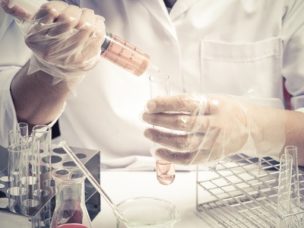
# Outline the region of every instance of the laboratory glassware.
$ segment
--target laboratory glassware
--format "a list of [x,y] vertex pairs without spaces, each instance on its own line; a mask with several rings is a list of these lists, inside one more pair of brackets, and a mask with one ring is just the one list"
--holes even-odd
[[56,192],[56,204],[51,222],[50,228],[92,228],[91,221],[87,209],[85,205],[85,176],[81,170],[76,167],[68,167],[52,171],[52,175],[55,182]]
[[9,202],[9,210],[16,213],[16,208],[20,208],[20,197],[25,193],[25,189],[20,186],[21,177],[21,173],[22,157],[21,157],[25,152],[28,145],[28,124],[23,122],[19,122],[15,128],[9,131],[8,136],[8,187],[7,191]]
[[[101,46],[101,56],[115,64],[127,70],[135,75],[139,76],[143,74],[148,68],[150,64],[150,58],[148,54],[139,49],[139,48],[120,37],[111,33],[107,33]],[[35,14],[38,10],[40,6],[44,3],[44,1],[38,0],[30,0],[32,1],[24,0],[13,0],[11,3],[12,6],[15,5],[21,8],[30,15]]]
[[[138,204],[142,205],[140,206],[141,213],[146,215],[150,215],[152,211],[157,211],[161,213],[154,215],[160,217],[153,217],[158,219],[152,224],[156,227],[165,227],[163,228],[173,227],[174,223],[179,220],[179,215],[178,211],[175,206],[171,203],[167,201],[160,199],[149,197],[142,197],[132,198],[128,200],[122,202],[116,205],[109,196],[84,165],[80,160],[72,151],[65,141],[61,141],[60,145],[66,152],[75,163],[82,172],[93,186],[101,195],[112,209],[117,219],[118,225],[120,225],[119,228],[124,227],[134,227],[138,228],[141,226],[130,226],[135,224],[135,217],[129,217],[133,210],[136,214],[139,209]],[[143,228],[143,222],[149,222],[147,216],[144,221],[143,218],[137,222],[142,221],[141,224]],[[127,212],[125,206],[135,207],[134,208],[130,208]],[[151,223],[151,228],[154,227]]]
[[[10,142],[8,148],[8,188],[7,192],[9,201],[9,210],[13,212],[15,212],[16,203],[17,204],[21,204],[17,201],[19,201],[20,191],[20,186],[19,188],[20,182],[20,161],[21,163],[20,157],[22,152],[21,145]],[[15,134],[12,131],[8,134]]]
[[123,201],[117,205],[119,210],[122,214],[124,221],[117,220],[117,228],[142,228],[146,227],[153,228],[170,228],[174,227],[174,225],[178,220],[178,214],[175,205],[168,201],[160,199],[149,197],[136,197]]
[[[43,191],[50,183],[51,178],[50,174],[51,166],[50,160],[51,146],[51,128],[46,125],[36,125],[32,128],[32,132],[27,142],[22,149],[22,153],[20,157],[21,161],[20,166],[20,189],[22,189],[22,194],[20,194],[21,209],[21,213],[25,215],[29,215],[40,206],[42,197]],[[46,155],[49,159],[44,159],[44,167],[45,168],[41,169],[41,156],[42,154]]]
[[[169,75],[160,72],[160,71],[156,70],[152,70],[148,72],[150,73],[149,78],[150,88],[151,98],[154,98],[162,96],[166,96],[170,94],[169,83],[169,79],[170,79]],[[174,164],[165,160],[156,157],[155,169],[157,177],[157,179],[161,184],[166,185],[172,184],[175,178],[175,168]],[[159,147],[159,145],[155,143],[153,143],[152,150],[152,154],[155,154],[155,150]],[[159,127],[153,126],[153,128],[157,128]]]
[[[285,148],[280,160],[280,171],[278,181],[278,188],[277,211],[280,216],[277,223],[277,227],[297,227],[301,226],[300,221],[298,217],[292,215],[299,213],[304,213],[303,206],[301,209],[301,204],[300,183],[298,161],[297,155],[298,153],[297,147],[293,145],[289,145],[285,147]],[[302,220],[301,224],[304,225],[304,215],[302,214]]]
[[77,166],[83,173],[92,185],[101,195],[112,209],[116,217],[122,220],[124,220],[120,212],[117,207],[109,196],[97,181],[85,166],[80,160],[73,152],[69,146],[67,145],[65,141],[61,141],[59,145],[60,145],[69,156],[75,163]]

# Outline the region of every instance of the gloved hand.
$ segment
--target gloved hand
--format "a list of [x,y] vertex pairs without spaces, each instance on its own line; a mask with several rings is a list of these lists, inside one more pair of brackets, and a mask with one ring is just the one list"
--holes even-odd
[[285,141],[285,122],[284,111],[279,109],[260,106],[256,104],[249,99],[237,97],[220,95],[216,96],[195,97],[184,95],[178,95],[180,96],[160,97],[150,100],[147,104],[146,112],[143,115],[143,120],[155,126],[151,128],[146,129],[145,136],[159,145],[155,152],[156,156],[171,162],[181,164],[193,164],[211,162],[221,159],[229,155],[240,152],[255,156],[266,155],[274,156],[280,153]]
[[93,10],[82,8],[67,4],[61,1],[51,1],[41,6],[38,12],[34,15],[26,32],[25,37],[25,41],[28,47],[33,51],[33,55],[31,59],[28,74],[32,74],[38,71],[43,71],[54,77],[53,83],[57,83],[63,80],[68,81],[73,81],[81,79],[86,72],[94,67],[100,58],[100,48],[105,36],[105,31],[104,18],[94,14]]
[[26,10],[15,4],[13,0],[0,0],[0,4],[4,11],[9,14],[13,16],[22,21],[26,21],[31,19],[33,15]]

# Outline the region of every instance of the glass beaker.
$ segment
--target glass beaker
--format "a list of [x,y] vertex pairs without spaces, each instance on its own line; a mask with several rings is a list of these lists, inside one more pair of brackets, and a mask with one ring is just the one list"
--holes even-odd
[[85,190],[84,192],[85,183],[84,185],[85,178],[84,174],[76,167],[71,167],[53,171],[52,175],[55,182],[56,190],[56,204],[52,219],[50,228],[92,228],[90,218],[87,209],[85,205]]
[[[161,73],[162,72],[156,71],[150,71],[149,81],[150,85],[150,88],[151,98],[154,98],[160,96],[167,96],[170,94],[169,85],[169,79],[170,79],[169,75]],[[175,167],[173,163],[166,161],[162,159],[156,158],[155,170],[156,170],[157,179],[161,184],[166,185],[173,183],[173,182],[175,178]],[[152,153],[153,154],[155,154],[154,150],[156,150],[158,146],[157,144],[153,144]],[[152,126],[155,128],[159,128],[160,127]]]
[[148,197],[138,197],[134,198],[128,199],[122,202],[117,205],[118,209],[122,215],[124,221],[117,219],[117,228],[172,228],[178,219],[178,214],[175,205],[168,201],[160,199]]

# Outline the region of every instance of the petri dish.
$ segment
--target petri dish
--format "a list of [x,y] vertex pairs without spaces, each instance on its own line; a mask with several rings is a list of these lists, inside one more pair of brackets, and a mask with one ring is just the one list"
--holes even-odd
[[142,228],[146,227],[153,228],[172,228],[177,221],[177,210],[174,204],[168,201],[161,199],[150,197],[137,197],[135,198],[131,198],[121,202],[117,206],[124,220],[117,219],[117,228]]

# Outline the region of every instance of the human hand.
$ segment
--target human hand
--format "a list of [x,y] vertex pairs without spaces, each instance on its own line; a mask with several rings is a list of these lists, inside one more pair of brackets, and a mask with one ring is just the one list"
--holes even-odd
[[85,72],[93,68],[97,63],[100,58],[100,48],[105,36],[105,31],[104,18],[94,14],[93,10],[82,8],[76,6],[70,5],[60,1],[52,1],[41,6],[40,10],[36,13],[33,19],[25,37],[25,41],[27,45],[33,52],[33,56],[30,61],[29,74],[39,71],[43,71],[54,77],[54,83],[64,80],[67,81],[82,78]]
[[[155,151],[155,155],[168,161],[181,164],[193,164],[210,162],[218,160],[235,153],[244,152],[254,155],[259,155],[259,153],[271,153],[274,149],[278,154],[281,146],[284,142],[284,115],[280,116],[276,110],[266,108],[262,108],[252,104],[244,99],[230,96],[216,96],[194,97],[183,95],[178,96],[166,97],[161,97],[150,100],[147,104],[147,110],[143,115],[144,121],[158,127],[152,128],[148,128],[145,132],[145,136],[156,143],[160,145]],[[264,118],[268,114],[269,119]],[[276,118],[275,122],[271,122]]]
[[27,11],[27,10],[23,8],[16,4],[14,0],[0,0],[0,4],[4,11],[9,14],[22,21],[26,21],[31,19],[32,17],[32,13]]

